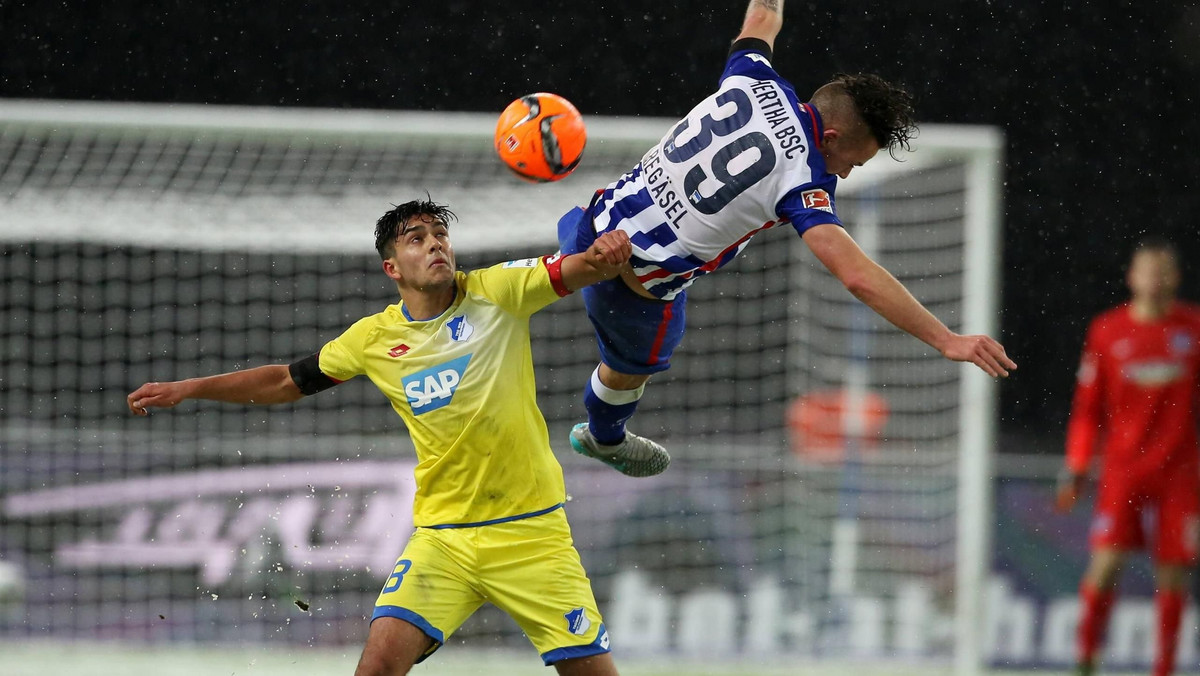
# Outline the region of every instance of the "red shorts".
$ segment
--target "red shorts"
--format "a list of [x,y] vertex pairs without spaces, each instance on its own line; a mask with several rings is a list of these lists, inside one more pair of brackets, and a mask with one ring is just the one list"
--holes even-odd
[[1123,550],[1141,549],[1147,546],[1146,533],[1153,533],[1152,552],[1158,562],[1190,565],[1196,563],[1198,539],[1200,532],[1200,475],[1194,466],[1155,473],[1151,478],[1115,477],[1106,475],[1102,478],[1089,538],[1092,549],[1109,548]]

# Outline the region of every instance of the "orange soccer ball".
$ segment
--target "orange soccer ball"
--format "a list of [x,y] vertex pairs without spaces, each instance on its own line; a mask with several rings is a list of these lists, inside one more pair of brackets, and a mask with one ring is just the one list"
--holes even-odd
[[507,106],[500,116],[495,131],[495,147],[500,157],[510,169],[523,179],[536,182],[548,182],[560,180],[570,174],[579,163],[586,143],[586,131],[581,114],[569,101],[552,93],[534,93],[519,98]]

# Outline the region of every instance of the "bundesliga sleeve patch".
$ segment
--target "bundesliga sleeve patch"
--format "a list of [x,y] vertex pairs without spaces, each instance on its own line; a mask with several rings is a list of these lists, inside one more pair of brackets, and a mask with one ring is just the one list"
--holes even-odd
[[820,210],[830,213],[834,213],[832,202],[827,192],[821,188],[803,191],[801,195],[805,208]]

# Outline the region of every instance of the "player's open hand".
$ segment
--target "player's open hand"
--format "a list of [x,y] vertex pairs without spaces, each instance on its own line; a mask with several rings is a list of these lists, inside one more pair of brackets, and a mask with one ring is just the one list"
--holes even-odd
[[1007,377],[1011,371],[1016,369],[1017,365],[1008,357],[1002,345],[987,335],[955,335],[942,350],[943,356],[953,361],[973,363],[989,375],[993,377]]
[[1055,510],[1060,513],[1065,513],[1072,510],[1084,488],[1086,478],[1085,474],[1077,474],[1065,469],[1058,478],[1055,495]]
[[186,398],[184,387],[181,382],[166,382],[164,383],[146,383],[127,396],[127,401],[130,411],[136,415],[144,416],[148,414],[147,408],[152,407],[167,408],[174,407]]
[[615,276],[632,255],[632,245],[626,232],[619,230],[613,230],[599,236],[584,253],[586,261],[595,269]]

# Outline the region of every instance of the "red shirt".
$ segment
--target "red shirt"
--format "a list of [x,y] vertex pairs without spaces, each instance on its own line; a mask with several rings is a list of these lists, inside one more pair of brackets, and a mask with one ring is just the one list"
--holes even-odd
[[1133,319],[1130,305],[1119,306],[1096,317],[1090,325],[1085,342],[1067,434],[1067,465],[1075,473],[1085,472],[1098,440],[1102,443],[1105,476],[1143,477],[1175,469],[1195,472],[1198,461],[1197,422],[1200,409],[1200,306],[1175,302],[1165,316],[1154,322],[1140,323]]

